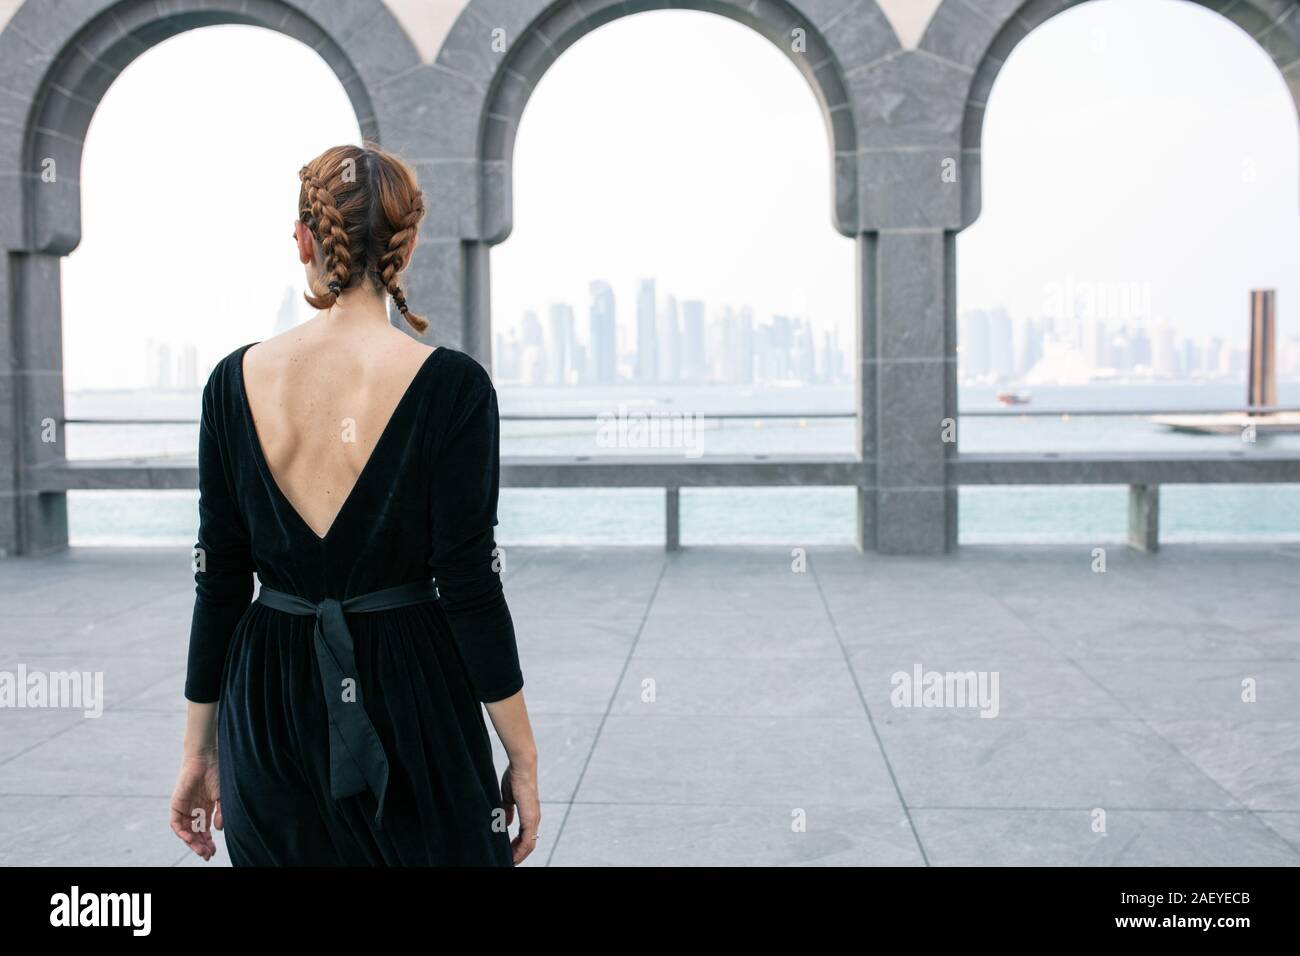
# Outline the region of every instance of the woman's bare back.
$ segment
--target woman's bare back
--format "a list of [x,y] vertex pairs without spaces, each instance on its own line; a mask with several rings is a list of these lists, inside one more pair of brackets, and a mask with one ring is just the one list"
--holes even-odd
[[266,463],[283,496],[318,537],[326,536],[404,394],[432,349],[391,326],[352,329],[323,328],[319,318],[253,346],[244,353],[243,376],[248,402]]

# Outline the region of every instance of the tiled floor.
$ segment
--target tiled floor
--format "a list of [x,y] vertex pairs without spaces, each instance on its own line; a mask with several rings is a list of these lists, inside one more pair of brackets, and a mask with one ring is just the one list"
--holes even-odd
[[[703,549],[668,555],[655,550],[517,549],[507,555],[506,586],[519,633],[528,700],[541,750],[542,841],[529,865],[772,864],[776,865],[1169,864],[1300,864],[1300,547],[1179,546],[1149,557],[1117,548],[1097,574],[1090,548],[966,548],[945,559],[885,558],[815,549],[803,573],[787,548]],[[0,863],[202,865],[169,832],[166,816],[183,726],[182,684],[192,591],[187,551],[76,550],[42,559],[0,561],[0,669],[103,671],[104,716],[88,720],[79,711],[0,709]],[[918,669],[997,678],[997,696],[963,706],[899,707],[900,677]]]

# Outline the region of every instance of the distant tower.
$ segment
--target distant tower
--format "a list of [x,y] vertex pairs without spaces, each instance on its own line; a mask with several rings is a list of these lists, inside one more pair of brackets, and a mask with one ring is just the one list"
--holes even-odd
[[684,342],[683,368],[686,380],[695,383],[703,382],[707,379],[708,368],[705,338],[705,304],[698,300],[687,300],[682,303],[683,334]]
[[638,294],[636,322],[637,338],[636,361],[636,378],[638,382],[653,383],[658,380],[658,337],[656,331],[656,285],[654,279],[646,279],[641,281]]
[[659,314],[658,327],[659,346],[658,377],[661,383],[675,383],[680,380],[682,365],[681,330],[678,319],[678,307],[676,297],[667,295]]
[[616,379],[616,352],[617,338],[614,294],[609,283],[602,280],[592,280],[589,285],[590,298],[589,315],[589,341],[595,380],[598,384],[612,384]]
[[273,334],[277,335],[296,327],[299,318],[298,299],[293,286],[286,286],[284,295],[278,310]]
[[1276,290],[1252,290],[1251,295],[1251,329],[1248,390],[1248,406],[1275,406],[1277,402],[1275,371],[1275,334]]
[[550,347],[548,352],[549,376],[551,384],[563,385],[568,383],[568,371],[572,364],[574,340],[574,313],[572,307],[566,304],[551,304],[549,312],[550,336]]

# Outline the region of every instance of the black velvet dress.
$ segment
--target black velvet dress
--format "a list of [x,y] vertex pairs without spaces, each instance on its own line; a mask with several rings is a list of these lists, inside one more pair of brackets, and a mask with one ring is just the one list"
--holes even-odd
[[[233,865],[512,865],[482,702],[504,699],[522,688],[514,630],[499,578],[493,533],[499,489],[499,429],[496,393],[484,368],[463,353],[442,346],[429,355],[406,390],[330,529],[322,538],[307,525],[280,490],[267,467],[243,384],[242,360],[249,343],[220,361],[204,389],[199,444],[200,525],[195,555],[196,587],[185,694],[193,702],[219,702],[218,729],[221,804],[227,848]],[[254,601],[253,572],[262,585]]]

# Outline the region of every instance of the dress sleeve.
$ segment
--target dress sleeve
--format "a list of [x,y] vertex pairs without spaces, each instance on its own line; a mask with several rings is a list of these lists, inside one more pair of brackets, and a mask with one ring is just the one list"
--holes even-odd
[[214,394],[215,373],[204,388],[198,443],[199,529],[194,555],[196,597],[192,616],[184,697],[193,702],[210,703],[219,700],[225,656],[235,628],[252,599],[254,565],[248,531],[236,504],[228,463],[223,459]]
[[458,649],[480,702],[500,701],[517,693],[523,686],[513,622],[502,588],[494,539],[499,491],[499,418],[496,393],[486,372],[478,365],[466,382],[433,462],[431,489],[432,541],[430,567]]

